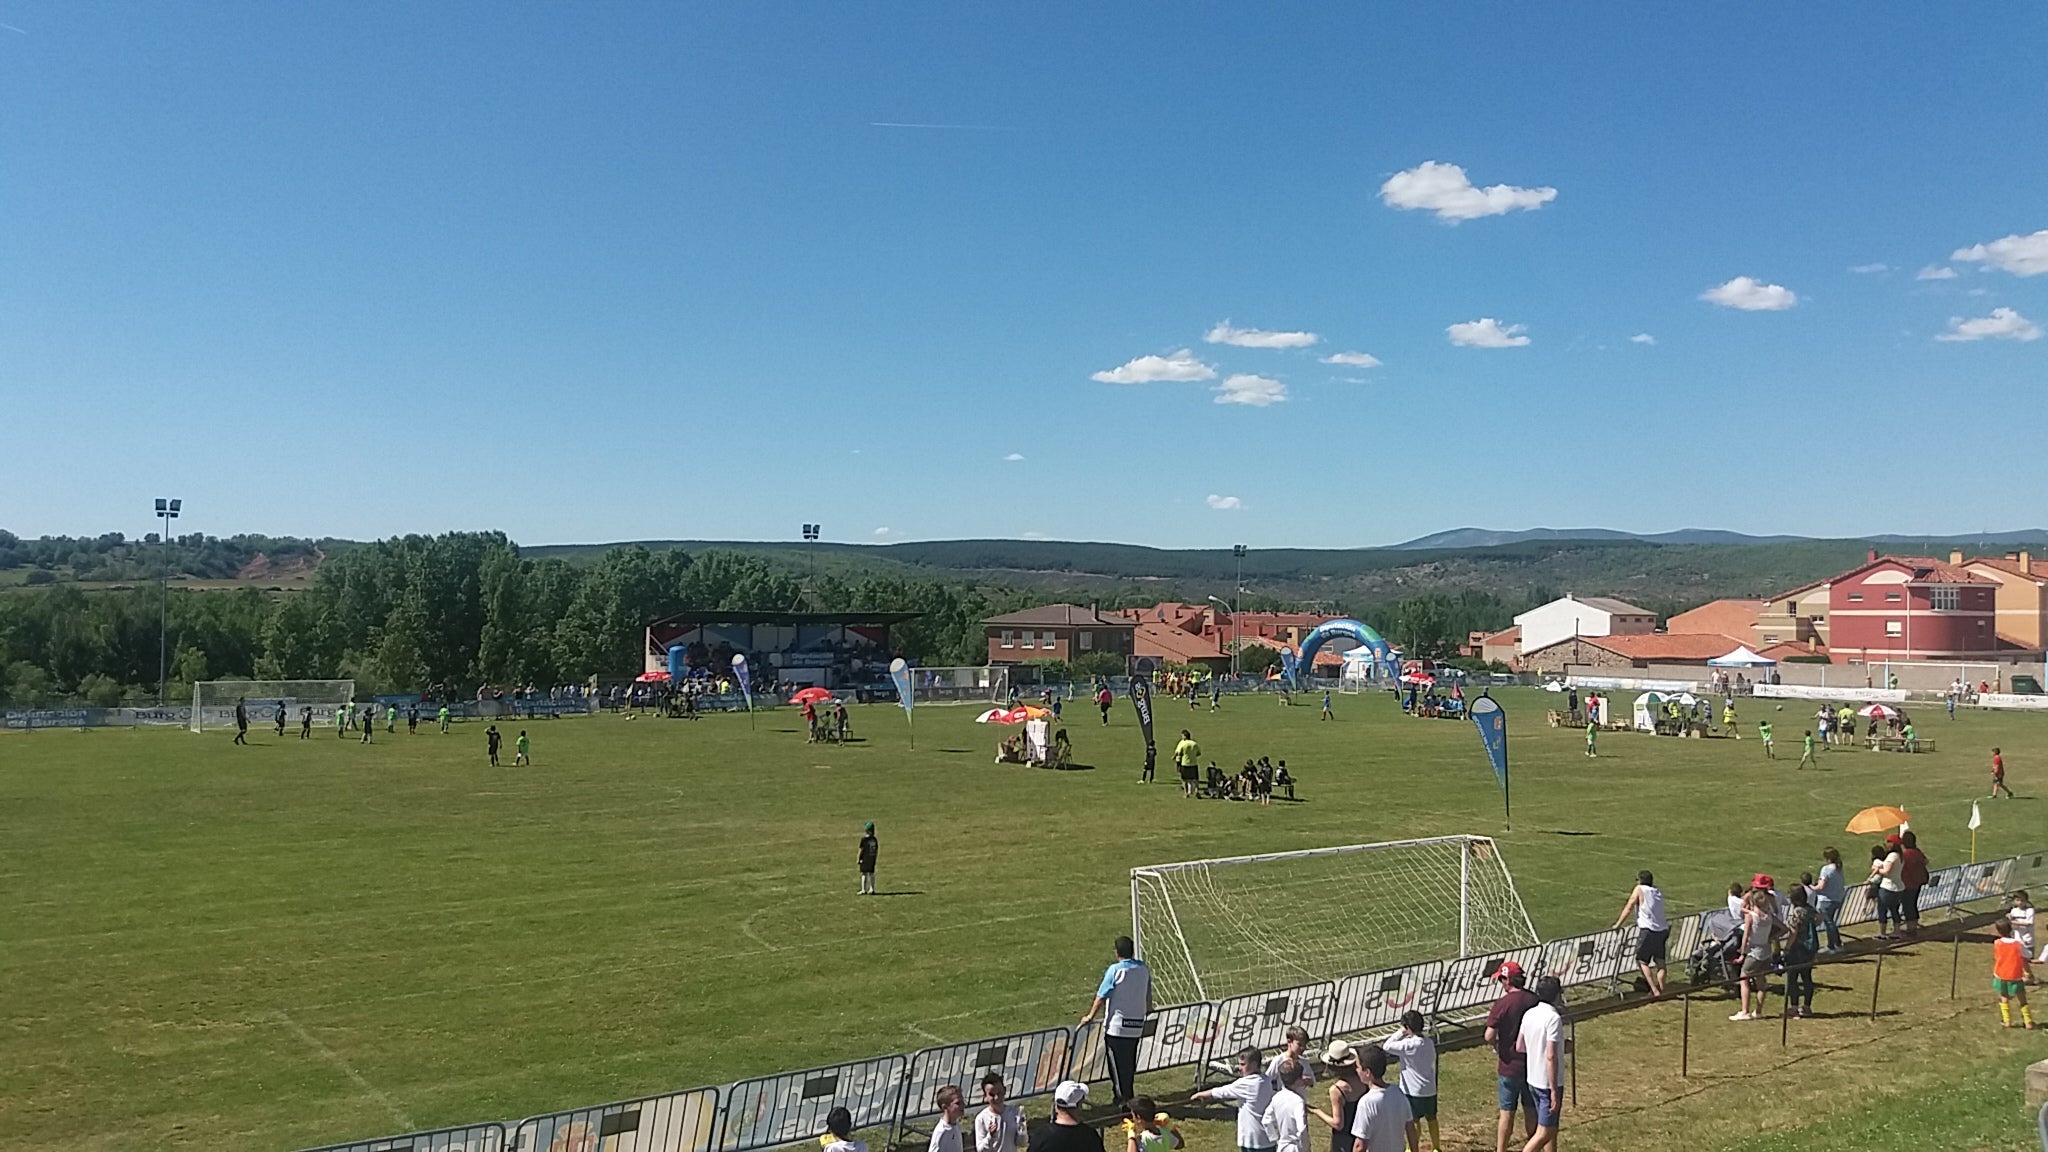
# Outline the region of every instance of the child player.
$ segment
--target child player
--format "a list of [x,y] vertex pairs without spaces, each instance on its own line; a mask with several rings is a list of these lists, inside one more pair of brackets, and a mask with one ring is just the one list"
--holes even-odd
[[2035,910],[2025,889],[2014,891],[2010,899],[2010,906],[2004,918],[2012,925],[2014,937],[2019,941],[2026,964],[2026,982],[2030,984],[2038,983],[2031,968],[2038,959],[2035,941]]
[[493,723],[486,730],[487,749],[490,765],[499,767],[499,757],[502,739],[501,735]]
[[1992,791],[1989,798],[1997,798],[2001,791],[2007,799],[2015,796],[2005,782],[2005,771],[2001,749],[1995,746],[1992,755]]
[[1812,730],[1805,730],[1803,739],[1802,754],[1798,766],[1801,771],[1809,764],[1814,764],[1817,768],[1817,762],[1815,758],[1815,742]]
[[530,765],[530,742],[526,730],[520,730],[515,745],[516,750],[515,761],[515,766]]
[[865,822],[863,835],[858,845],[857,854],[857,863],[860,875],[859,894],[875,894],[875,872],[879,848],[874,822]]
[[2013,927],[2009,920],[2001,918],[1991,925],[1997,937],[1993,943],[1993,990],[1998,997],[2003,1028],[2013,1027],[2011,1005],[2017,1003],[2021,1020],[2027,1031],[2035,1027],[2026,995],[2025,980],[2027,965],[2020,941],[2014,934]]
[[1760,721],[1758,725],[1762,745],[1768,759],[1775,759],[1773,736],[1771,723],[1767,721]]

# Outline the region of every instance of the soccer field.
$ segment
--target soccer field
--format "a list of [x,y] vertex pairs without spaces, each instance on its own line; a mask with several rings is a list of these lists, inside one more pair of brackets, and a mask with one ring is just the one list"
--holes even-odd
[[[1546,937],[1608,925],[1639,868],[1654,868],[1676,912],[1719,903],[1732,878],[1816,869],[1822,844],[1841,845],[1854,880],[1870,841],[1840,831],[1851,812],[1877,802],[1907,806],[1936,866],[1966,857],[1970,800],[1985,794],[1990,746],[2002,744],[2019,800],[1987,804],[1980,856],[2048,844],[2035,793],[2048,766],[2048,717],[1919,711],[1935,754],[1824,753],[1819,770],[1795,771],[1803,705],[1776,712],[1781,759],[1766,762],[1753,730],[1769,704],[1745,703],[1745,740],[1686,741],[1613,733],[1589,761],[1582,733],[1543,726],[1552,695],[1509,690],[1515,831],[1502,832],[1500,795],[1469,723],[1407,719],[1386,695],[1338,697],[1335,723],[1266,697],[1229,698],[1215,715],[1160,701],[1158,733],[1167,747],[1184,724],[1226,769],[1251,756],[1286,757],[1305,803],[1186,802],[1170,779],[1139,787],[1140,739],[1126,701],[1103,729],[1089,707],[1069,708],[1077,759],[1093,770],[1058,773],[990,763],[1000,729],[972,724],[973,707],[920,707],[915,752],[895,706],[856,707],[854,744],[806,746],[794,711],[680,721],[613,717],[532,722],[534,765],[490,768],[480,722],[361,744],[319,732],[312,740],[159,730],[41,731],[0,736],[0,972],[7,1044],[0,1065],[0,1147],[277,1149],[453,1122],[496,1119],[1070,1021],[1084,1011],[1113,936],[1129,929],[1128,869],[1145,863],[1450,833],[1496,835],[1536,927]],[[881,898],[855,896],[854,846],[864,820],[879,824]]]

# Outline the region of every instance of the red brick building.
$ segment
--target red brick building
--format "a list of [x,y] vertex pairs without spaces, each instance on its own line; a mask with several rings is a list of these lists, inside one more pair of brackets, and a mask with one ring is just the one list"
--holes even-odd
[[984,619],[990,664],[1009,664],[1051,660],[1069,661],[1082,654],[1101,651],[1126,660],[1134,653],[1134,622],[1088,608],[1069,604],[1053,604]]
[[1828,653],[1836,664],[1910,660],[1986,659],[2001,651],[1997,628],[1996,582],[1961,565],[1927,557],[1872,555],[1866,563],[1828,582]]

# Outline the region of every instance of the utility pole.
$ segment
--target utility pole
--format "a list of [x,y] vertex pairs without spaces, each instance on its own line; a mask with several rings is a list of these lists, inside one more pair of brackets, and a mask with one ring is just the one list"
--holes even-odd
[[166,548],[161,576],[159,688],[157,695],[157,707],[164,707],[167,669],[168,580],[170,565],[169,546],[171,542],[173,522],[179,517],[182,503],[180,499],[155,498],[155,515],[164,523],[162,541]]
[[1240,675],[1240,660],[1242,640],[1241,605],[1242,591],[1242,564],[1248,550],[1245,544],[1235,544],[1232,549],[1236,567],[1233,603],[1233,627],[1236,637],[1232,652],[1232,671],[1233,677]]

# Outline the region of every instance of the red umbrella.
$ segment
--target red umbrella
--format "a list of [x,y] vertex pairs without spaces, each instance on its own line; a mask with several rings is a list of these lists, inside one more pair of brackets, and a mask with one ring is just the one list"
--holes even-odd
[[828,690],[821,687],[809,687],[799,691],[790,698],[792,703],[799,705],[829,701],[833,699],[833,694]]
[[1014,710],[1002,709],[990,709],[977,716],[976,723],[990,723],[1013,724],[1022,722],[1026,718],[1021,709]]
[[1414,685],[1433,686],[1436,682],[1434,677],[1423,673],[1410,673],[1400,676],[1400,682]]
[[642,674],[636,678],[636,682],[647,683],[665,683],[671,680],[670,674],[665,671],[651,671]]

